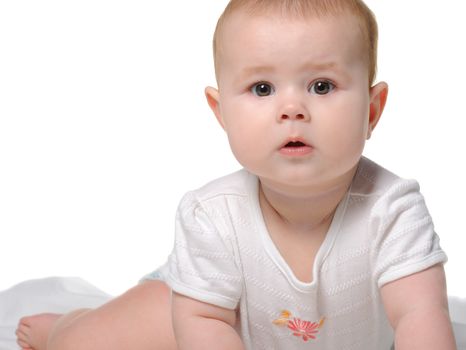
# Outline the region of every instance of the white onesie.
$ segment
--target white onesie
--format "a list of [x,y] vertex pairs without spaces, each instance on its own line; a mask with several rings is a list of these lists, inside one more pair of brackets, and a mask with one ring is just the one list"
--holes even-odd
[[258,198],[258,178],[245,170],[240,171],[214,181],[199,189],[185,195],[180,204],[176,219],[175,246],[167,264],[158,271],[175,292],[221,307],[238,310],[239,318],[238,329],[247,350],[349,349],[366,350],[390,349],[393,342],[393,334],[382,305],[379,288],[389,282],[446,261],[446,256],[441,249],[431,219],[416,181],[401,179],[366,158],[362,158],[350,189],[338,206],[327,235],[315,258],[312,283],[303,283],[296,278],[269,236],[262,215]]

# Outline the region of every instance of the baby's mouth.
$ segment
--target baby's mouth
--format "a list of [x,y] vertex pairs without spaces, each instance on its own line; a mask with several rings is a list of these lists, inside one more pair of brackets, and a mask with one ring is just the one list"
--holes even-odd
[[306,144],[300,141],[291,141],[284,145],[285,148],[291,148],[289,147],[293,148],[302,147],[308,146]]
[[295,139],[289,139],[284,142],[280,148],[280,152],[282,155],[289,156],[302,156],[310,154],[313,150],[313,146],[312,146],[308,144],[303,140]]

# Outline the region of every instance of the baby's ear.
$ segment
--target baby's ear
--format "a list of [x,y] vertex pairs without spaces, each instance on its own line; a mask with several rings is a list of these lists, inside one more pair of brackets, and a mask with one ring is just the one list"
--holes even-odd
[[219,91],[216,89],[212,87],[206,87],[205,90],[205,94],[208,104],[213,112],[216,118],[222,127],[224,129],[226,128],[225,127],[223,119],[221,115],[220,108],[219,95]]
[[383,82],[379,82],[379,83],[373,86],[370,90],[370,104],[369,125],[367,135],[368,140],[371,136],[372,132],[375,128],[380,119],[386,103],[387,99],[388,91],[388,87],[387,83]]

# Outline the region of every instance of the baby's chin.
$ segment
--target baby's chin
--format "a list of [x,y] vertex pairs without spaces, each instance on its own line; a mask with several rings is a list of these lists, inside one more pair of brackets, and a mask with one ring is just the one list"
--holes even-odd
[[270,189],[283,194],[287,194],[296,197],[304,197],[310,193],[323,188],[323,182],[319,176],[308,173],[309,174],[303,174],[297,171],[293,173],[283,173],[276,172],[272,174],[260,174],[258,176],[262,184]]
[[352,181],[356,168],[355,166],[348,169],[341,169],[336,172],[334,168],[327,169],[323,168],[303,167],[297,167],[293,169],[275,169],[275,171],[270,171],[254,172],[254,168],[250,171],[258,176],[262,184],[272,190],[295,197],[307,197],[311,195],[327,194],[332,191],[339,191],[349,186]]

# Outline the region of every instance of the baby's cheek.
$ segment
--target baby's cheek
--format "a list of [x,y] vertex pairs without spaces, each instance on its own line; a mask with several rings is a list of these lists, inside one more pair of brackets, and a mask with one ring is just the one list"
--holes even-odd
[[329,142],[331,147],[335,153],[340,154],[340,156],[349,156],[352,154],[356,154],[361,153],[364,147],[367,132],[365,127],[360,123],[359,123],[350,120],[339,125],[341,126],[337,128],[333,128],[333,135],[328,138],[330,138]]
[[236,159],[244,166],[251,158],[254,152],[255,146],[250,140],[249,133],[246,131],[240,132],[239,129],[237,133],[233,131],[228,134],[229,144],[230,142],[230,147]]

